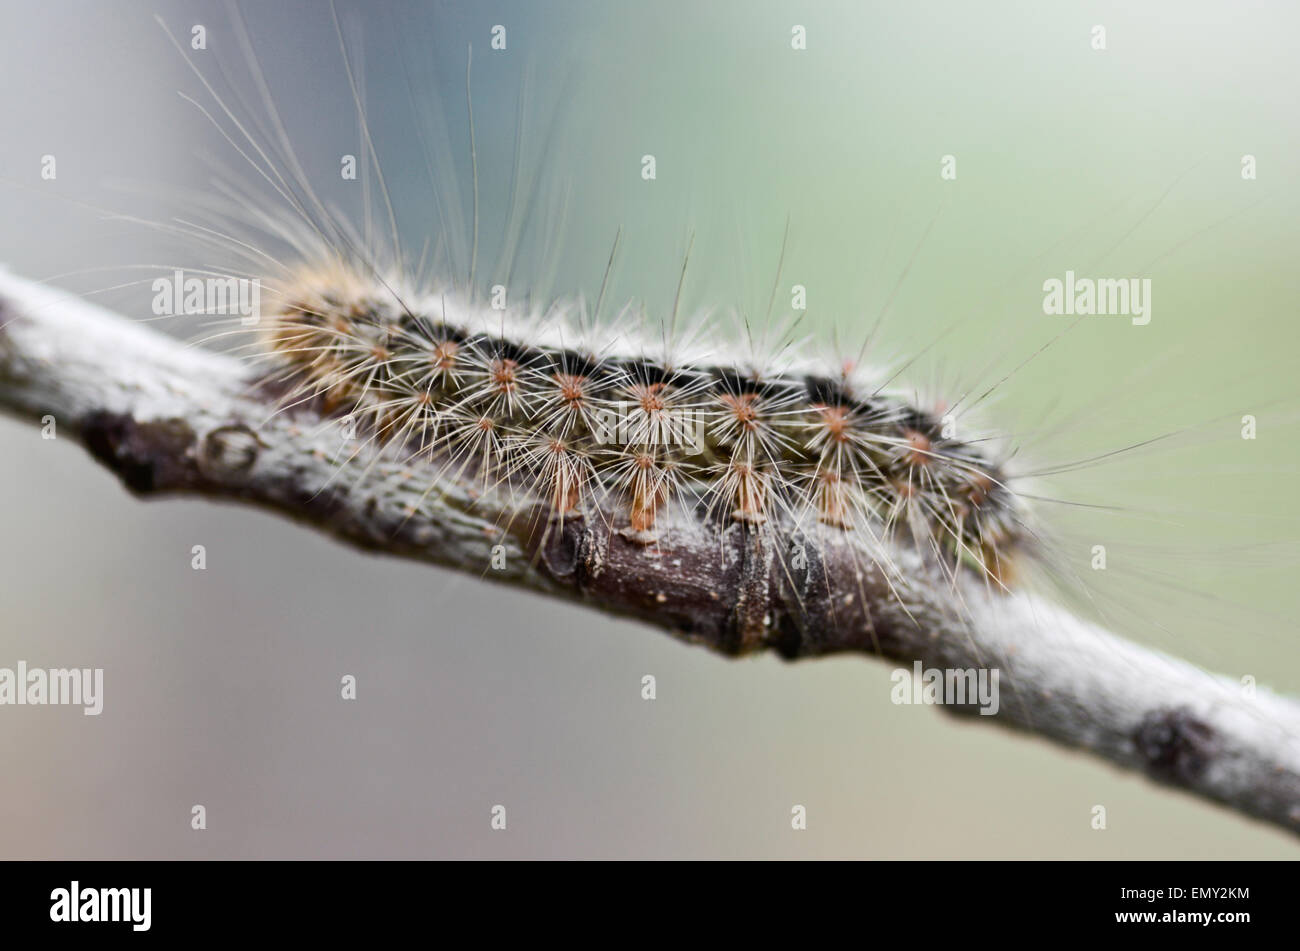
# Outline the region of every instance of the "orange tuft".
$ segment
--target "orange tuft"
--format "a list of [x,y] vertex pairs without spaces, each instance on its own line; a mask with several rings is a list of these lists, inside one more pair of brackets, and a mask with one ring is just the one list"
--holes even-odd
[[904,436],[908,448],[903,458],[909,466],[927,466],[935,460],[932,451],[932,443],[929,437],[924,434],[914,430],[904,430]]

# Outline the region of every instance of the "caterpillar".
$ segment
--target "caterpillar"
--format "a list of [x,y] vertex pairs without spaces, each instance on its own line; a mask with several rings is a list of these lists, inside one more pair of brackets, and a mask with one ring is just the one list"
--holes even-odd
[[534,313],[478,308],[459,294],[411,288],[395,275],[374,283],[358,268],[336,260],[327,266],[312,264],[288,281],[261,334],[273,381],[289,404],[311,403],[330,414],[356,420],[366,437],[402,459],[441,464],[463,477],[508,485],[526,507],[540,502],[555,520],[614,510],[622,534],[644,544],[655,543],[657,515],[668,506],[684,506],[712,525],[740,522],[754,530],[815,523],[882,541],[902,541],[935,561],[1006,585],[1015,553],[1027,543],[1024,507],[990,445],[946,435],[943,418],[882,388],[882,378],[846,359],[837,367],[818,366],[787,345],[765,363],[716,364],[708,347],[681,345],[699,333],[650,338],[630,320],[595,326],[579,305],[555,304]]

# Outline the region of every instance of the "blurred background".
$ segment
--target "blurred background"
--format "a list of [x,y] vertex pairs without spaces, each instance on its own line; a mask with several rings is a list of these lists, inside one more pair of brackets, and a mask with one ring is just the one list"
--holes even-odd
[[[788,224],[777,309],[796,283],[807,287],[809,332],[854,351],[879,317],[873,361],[917,359],[899,379],[933,399],[1003,380],[984,416],[1017,435],[1024,459],[1050,466],[1191,427],[1147,451],[1044,481],[1045,497],[1112,507],[1039,506],[1059,545],[1048,571],[1126,634],[1225,673],[1298,692],[1295,359],[1297,213],[1296,7],[1282,3],[570,3],[338,3],[338,20],[406,246],[439,246],[438,269],[465,279],[472,201],[465,77],[469,46],[480,191],[480,284],[495,283],[513,258],[510,293],[597,295],[615,232],[623,234],[607,300],[669,309],[689,244],[685,306],[765,312]],[[730,662],[638,626],[442,571],[354,552],[273,515],[191,500],[138,502],[69,441],[0,418],[0,665],[104,667],[105,712],[94,719],[71,707],[0,707],[0,858],[620,857],[1297,857],[1295,839],[1043,742],[890,702],[890,665],[852,657],[789,665],[769,657]],[[187,95],[231,127],[153,15],[177,36],[197,70],[263,142],[270,122],[235,28],[241,16],[276,107],[312,187],[354,221],[385,227],[377,185],[340,179],[340,155],[366,153],[331,8],[323,3],[39,2],[0,0],[6,28],[0,36],[0,262],[146,319],[158,268],[220,266],[212,251],[148,225],[178,218],[201,223],[223,180],[277,199]],[[1018,371],[1065,324],[1042,313],[1043,282],[1072,268],[1081,276],[1152,279],[1152,321],[1086,320]],[[1108,571],[1087,569],[1095,543],[1108,545]],[[493,805],[508,807],[508,831],[488,828]],[[1240,439],[1241,415],[1258,416],[1259,438]],[[807,831],[790,830],[791,805],[808,808]],[[357,700],[340,700],[340,677],[357,677]],[[207,830],[190,830],[192,805],[207,807]],[[642,675],[657,677],[658,699],[641,700]],[[207,570],[191,570],[193,545],[207,547]],[[41,179],[42,156],[56,156],[57,178]],[[1089,825],[1096,804],[1107,807],[1108,829]],[[190,49],[193,26],[205,26],[206,49]],[[643,155],[655,156],[656,180],[642,180]],[[506,49],[490,48],[495,25],[505,26]]]

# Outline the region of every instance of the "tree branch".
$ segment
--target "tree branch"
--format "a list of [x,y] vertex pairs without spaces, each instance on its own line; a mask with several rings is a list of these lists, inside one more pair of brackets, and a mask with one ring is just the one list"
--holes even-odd
[[[970,580],[952,585],[907,550],[893,552],[904,578],[886,578],[853,536],[833,529],[807,537],[788,530],[758,535],[739,523],[720,533],[682,511],[666,514],[657,546],[626,539],[607,512],[553,522],[541,509],[522,507],[508,489],[455,479],[429,462],[407,463],[342,437],[341,426],[306,406],[277,413],[278,402],[243,363],[222,354],[195,349],[65,293],[0,271],[0,408],[38,421],[50,415],[137,494],[186,493],[236,499],[274,509],[361,547],[452,567],[635,618],[731,655],[770,647],[789,659],[853,650],[928,669],[998,669],[998,713],[981,718],[1036,733],[1289,829],[1300,832],[1300,704],[1261,688],[1250,696],[1234,681],[1126,641],[1028,594],[992,595]],[[945,710],[976,715],[980,708],[972,697]],[[804,556],[792,570],[788,551],[797,547]]]

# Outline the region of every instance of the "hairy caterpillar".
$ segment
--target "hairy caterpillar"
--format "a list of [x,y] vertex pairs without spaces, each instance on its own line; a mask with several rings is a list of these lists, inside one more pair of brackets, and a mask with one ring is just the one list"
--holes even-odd
[[656,542],[656,514],[667,505],[687,504],[714,521],[736,521],[758,528],[772,520],[820,524],[891,541],[901,535],[927,556],[1003,580],[1014,551],[1025,544],[1022,510],[999,463],[974,443],[944,436],[940,418],[885,392],[878,382],[846,361],[837,375],[811,364],[797,365],[788,349],[781,370],[758,364],[720,366],[673,340],[645,340],[640,330],[583,329],[582,312],[558,304],[529,315],[474,307],[462,297],[404,288],[396,277],[377,282],[340,262],[290,284],[264,335],[290,402],[316,400],[328,411],[356,417],[370,438],[413,460],[437,460],[486,483],[502,481],[523,493],[525,505],[541,501],[558,520],[603,510],[595,501],[611,496],[626,535],[644,543]]

